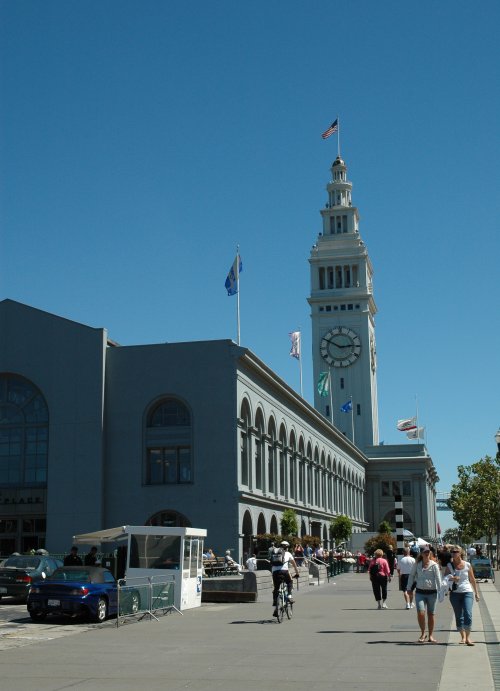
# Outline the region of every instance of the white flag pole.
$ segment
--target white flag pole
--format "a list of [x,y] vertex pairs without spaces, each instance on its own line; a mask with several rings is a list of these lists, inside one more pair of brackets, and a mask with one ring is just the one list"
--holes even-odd
[[337,118],[337,131],[338,149],[338,154],[339,158],[341,157],[340,154],[340,119],[338,115]]
[[416,442],[418,445],[419,441],[419,428],[418,407],[418,398],[416,393],[415,396],[415,408],[416,414],[415,412],[416,424],[416,432],[417,430],[416,438]]
[[353,406],[352,395],[350,396],[351,404],[351,413],[352,433],[352,440],[353,444],[355,444],[355,440],[354,423],[354,413]]
[[301,328],[299,325],[299,361],[300,383],[300,394],[303,399],[303,385],[302,364],[302,351],[301,332]]
[[330,409],[331,423],[333,426],[333,398],[332,383],[331,372],[331,368],[330,365],[328,371],[328,375],[330,398]]
[[240,285],[239,276],[240,271],[239,268],[240,263],[239,250],[239,246],[238,244],[236,255],[236,277],[237,299],[237,341],[238,347],[240,344],[240,290],[239,283]]

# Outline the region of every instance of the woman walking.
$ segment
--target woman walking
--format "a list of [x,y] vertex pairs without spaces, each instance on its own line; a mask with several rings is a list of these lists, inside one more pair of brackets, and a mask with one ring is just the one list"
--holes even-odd
[[439,565],[430,558],[430,549],[427,544],[422,549],[412,570],[408,579],[407,590],[409,595],[414,582],[416,583],[415,598],[417,617],[421,633],[418,642],[423,643],[427,641],[426,632],[426,611],[427,613],[428,641],[432,643],[438,643],[433,635],[435,623],[435,610],[438,592],[441,587],[441,575]]
[[475,645],[470,636],[472,621],[472,610],[474,599],[474,592],[476,602],[479,602],[479,597],[477,584],[474,574],[472,565],[468,562],[463,560],[464,554],[463,550],[457,545],[453,545],[450,549],[452,560],[447,566],[447,572],[453,581],[452,588],[450,592],[450,601],[454,611],[457,628],[461,637],[460,643],[470,646]]
[[369,564],[368,571],[370,578],[375,599],[377,601],[378,609],[388,609],[387,604],[387,584],[390,577],[390,571],[388,563],[384,556],[382,549],[378,549],[374,552],[374,556]]

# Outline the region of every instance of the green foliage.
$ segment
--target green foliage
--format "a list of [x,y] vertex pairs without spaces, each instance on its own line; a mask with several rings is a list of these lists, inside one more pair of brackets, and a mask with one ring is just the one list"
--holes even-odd
[[452,528],[445,530],[442,536],[443,542],[447,544],[455,544],[464,545],[470,543],[473,539],[465,533],[458,527],[456,528]]
[[293,509],[289,508],[284,510],[281,520],[281,531],[283,535],[290,536],[296,536],[298,533],[298,521],[296,513]]
[[341,515],[331,521],[329,530],[331,536],[336,542],[347,541],[350,537],[352,533],[352,522],[346,515]]
[[387,521],[382,521],[379,526],[378,530],[379,534],[391,534],[392,532],[391,524]]
[[396,540],[390,533],[384,532],[370,538],[366,541],[364,547],[365,554],[372,555],[376,549],[381,549],[385,553],[390,547],[395,553],[396,549]]
[[463,534],[462,538],[465,543],[476,540],[485,535],[490,545],[494,540],[495,535],[498,547],[500,528],[500,458],[493,459],[487,456],[469,466],[459,466],[457,470],[458,474],[458,482],[452,486],[450,496],[450,505],[452,509],[454,518],[457,522]]

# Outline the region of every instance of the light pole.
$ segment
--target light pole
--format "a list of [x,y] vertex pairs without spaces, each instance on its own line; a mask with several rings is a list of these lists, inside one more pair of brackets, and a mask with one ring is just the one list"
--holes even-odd
[[[497,518],[497,539],[496,562],[496,567],[498,570],[499,566],[500,548],[499,542],[500,534],[500,513]],[[500,427],[495,434],[495,440],[497,444],[497,451],[496,458],[499,463],[500,461]],[[499,498],[499,506],[500,504],[500,496]]]
[[497,444],[497,455],[496,453],[497,460],[500,460],[500,428],[499,428],[496,433],[495,436],[495,440]]

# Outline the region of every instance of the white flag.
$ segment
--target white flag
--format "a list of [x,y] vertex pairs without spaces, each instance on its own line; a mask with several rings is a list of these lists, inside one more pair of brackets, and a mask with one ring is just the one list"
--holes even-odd
[[397,425],[397,429],[400,431],[406,431],[416,429],[416,417],[415,417],[408,419],[398,420]]
[[418,430],[415,426],[415,428],[410,430],[406,432],[406,436],[410,439],[424,439],[424,434],[425,428],[423,427],[418,427]]
[[300,360],[301,333],[300,331],[295,331],[288,334],[291,339],[291,345],[290,356]]

